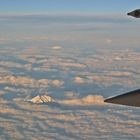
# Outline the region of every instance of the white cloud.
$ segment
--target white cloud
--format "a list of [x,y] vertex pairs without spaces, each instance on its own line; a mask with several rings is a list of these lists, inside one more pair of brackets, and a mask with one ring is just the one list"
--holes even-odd
[[64,81],[55,79],[56,80],[50,80],[50,84],[53,86],[59,87],[63,85],[64,83]]
[[[58,87],[62,86],[64,83],[64,81],[56,79],[54,80],[45,79],[41,79],[37,80],[33,78],[24,76],[18,76],[9,75],[5,76],[1,76],[0,79],[0,83],[3,84],[19,85],[26,87],[36,87],[34,88],[39,87],[37,88],[41,87],[39,88],[43,87],[47,87],[48,85]],[[6,90],[10,90],[8,89],[12,90],[10,88],[6,88]]]
[[103,96],[97,95],[89,95],[87,96],[86,96],[82,98],[71,99],[59,101],[59,103],[60,103],[72,106],[78,105],[82,106],[89,105],[104,105],[105,103],[104,104],[104,100]]
[[73,81],[73,82],[77,84],[81,84],[92,83],[93,81],[93,80],[85,76],[85,78],[79,77],[81,76],[76,76]]
[[86,81],[82,78],[77,76],[77,77],[74,78],[74,82],[77,84],[84,84],[85,82]]
[[54,50],[58,50],[62,49],[62,46],[56,45],[57,46],[52,46],[53,51]]

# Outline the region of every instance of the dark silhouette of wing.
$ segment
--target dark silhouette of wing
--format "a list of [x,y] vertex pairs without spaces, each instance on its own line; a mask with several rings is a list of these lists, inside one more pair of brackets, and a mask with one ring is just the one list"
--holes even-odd
[[109,98],[104,101],[108,103],[118,104],[132,106],[140,107],[140,89],[136,90],[135,90],[121,95]]
[[127,15],[132,16],[138,18],[140,18],[140,9],[137,9],[131,12],[127,13]]

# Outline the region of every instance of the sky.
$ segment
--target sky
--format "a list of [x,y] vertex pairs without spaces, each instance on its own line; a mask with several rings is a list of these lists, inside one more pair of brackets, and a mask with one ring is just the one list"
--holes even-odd
[[40,13],[65,13],[63,12],[68,13],[115,13],[126,12],[130,10],[132,10],[136,8],[139,8],[140,2],[139,0],[97,0],[0,0],[0,12],[1,14],[5,14],[18,13],[18,14],[23,13],[35,13],[33,14]]
[[[128,17],[126,13],[135,9],[140,8],[140,1],[138,0],[105,0],[23,0],[0,0],[0,42],[6,42],[6,43],[10,40],[18,41],[27,39],[35,40],[41,38],[48,38],[49,41],[58,42],[67,42],[64,44],[75,43],[81,44],[84,46],[85,41],[90,45],[99,46],[112,45],[114,44],[118,46],[129,47],[134,46],[139,46],[139,34],[137,30],[140,24],[140,20],[132,17]],[[15,15],[20,14],[16,17],[7,17],[2,15]],[[23,14],[27,15],[25,16],[19,17]]]

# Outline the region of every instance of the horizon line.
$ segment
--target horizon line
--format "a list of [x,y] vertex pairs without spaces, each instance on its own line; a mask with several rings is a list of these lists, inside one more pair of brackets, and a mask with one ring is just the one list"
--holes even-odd
[[40,12],[36,13],[0,13],[0,16],[90,16],[88,17],[93,16],[95,16],[104,17],[102,16],[107,17],[105,16],[109,17],[107,16],[111,17],[115,16],[119,17],[123,17],[123,14],[125,17],[125,14],[117,13],[96,13],[98,12],[94,13],[82,12],[83,13],[79,12],[69,12],[65,13],[61,12],[55,12],[47,13],[49,12],[43,13],[38,13]]

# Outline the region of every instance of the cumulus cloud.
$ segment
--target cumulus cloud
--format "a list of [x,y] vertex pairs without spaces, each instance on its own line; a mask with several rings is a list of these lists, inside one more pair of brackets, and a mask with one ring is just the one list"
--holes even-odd
[[123,71],[125,72],[121,71],[123,72],[117,71],[111,71],[107,73],[108,76],[112,76],[116,77],[125,76],[123,77],[127,76],[131,76],[133,74],[130,72]]
[[86,105],[104,105],[105,103],[104,104],[104,100],[103,96],[97,95],[90,95],[83,97],[83,98],[71,99],[60,101],[58,102],[60,103],[72,106],[77,105],[83,106]]
[[4,86],[4,91],[6,91],[16,93],[28,93],[29,91],[29,89],[23,88],[17,88],[10,86],[12,87],[7,86],[5,88]]
[[64,61],[58,63],[59,65],[65,67],[69,67],[79,68],[83,68],[87,67],[83,64],[71,62],[62,62]]
[[117,73],[112,75],[109,74],[105,75],[107,74],[102,75],[94,74],[91,76],[87,76],[94,81],[92,82],[95,83],[99,85],[109,86],[113,84],[112,83],[119,85],[128,86],[134,86],[132,85],[136,83],[136,81],[135,80],[129,79],[128,80],[128,75],[122,75],[121,73]]
[[79,77],[75,77],[74,80],[75,83],[80,84],[84,84],[85,82],[85,80],[83,78]]
[[74,79],[74,83],[78,84],[82,84],[91,83],[93,82],[91,78],[90,80],[88,77],[83,78],[78,76],[77,75]]
[[62,49],[62,46],[56,45],[57,46],[52,46],[53,51],[54,50],[58,50]]
[[9,83],[15,85],[28,85],[36,83],[35,82],[35,80],[27,77],[21,77],[9,75],[7,76],[0,77],[0,81],[1,85],[3,83]]
[[53,86],[59,87],[63,85],[64,83],[64,81],[60,80],[50,80],[50,84]]
[[[22,76],[18,76],[8,75],[6,76],[1,76],[0,79],[0,84],[7,84],[16,85],[20,85],[26,87],[47,87],[49,85],[54,86],[58,86],[56,87],[62,86],[64,82],[61,80],[56,80],[58,79],[53,80],[45,79],[41,79],[37,80],[30,77]],[[9,91],[9,88],[8,89]]]
[[[0,66],[7,68],[15,68],[22,69],[29,70],[29,71],[33,69],[32,64],[30,63],[26,64],[22,64],[14,62],[8,61],[0,61]],[[31,60],[32,62],[34,61],[32,60]],[[36,62],[35,59],[34,62]],[[30,61],[30,60],[29,59],[29,61]]]

